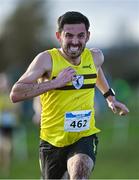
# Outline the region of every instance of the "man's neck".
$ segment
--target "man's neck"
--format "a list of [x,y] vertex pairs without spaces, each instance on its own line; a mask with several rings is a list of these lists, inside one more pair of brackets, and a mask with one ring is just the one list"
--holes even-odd
[[79,65],[81,62],[81,57],[80,56],[76,58],[72,58],[66,55],[62,49],[61,47],[60,49],[58,49],[61,55],[69,62],[74,65]]

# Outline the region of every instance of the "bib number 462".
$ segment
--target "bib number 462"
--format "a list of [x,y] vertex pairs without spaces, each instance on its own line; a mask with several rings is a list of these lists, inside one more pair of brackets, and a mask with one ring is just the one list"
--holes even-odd
[[91,111],[92,110],[82,110],[80,111],[76,111],[66,112],[65,115],[64,127],[64,131],[71,132],[79,132],[87,130],[90,128]]
[[85,127],[87,123],[87,120],[82,120],[84,121],[80,120],[78,121],[71,121],[73,122],[69,125],[73,128],[78,128]]

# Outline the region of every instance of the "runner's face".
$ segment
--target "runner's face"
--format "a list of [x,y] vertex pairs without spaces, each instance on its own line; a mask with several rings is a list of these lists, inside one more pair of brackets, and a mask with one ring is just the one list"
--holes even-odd
[[79,57],[83,51],[89,38],[89,32],[87,32],[84,24],[82,23],[80,24],[65,24],[63,28],[63,30],[59,36],[59,37],[57,36],[61,45],[63,52],[66,56],[70,58],[75,59]]

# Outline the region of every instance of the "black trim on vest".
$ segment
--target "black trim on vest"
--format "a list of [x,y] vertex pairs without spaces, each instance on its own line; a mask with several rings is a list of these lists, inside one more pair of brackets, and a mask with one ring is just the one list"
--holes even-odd
[[[77,90],[74,86],[72,85],[68,85],[60,88],[56,88],[55,90]],[[97,78],[97,74],[80,74],[84,76],[84,79],[93,79]],[[78,90],[83,89],[89,89],[94,88],[96,83],[91,83],[93,84],[85,84],[79,89]],[[57,78],[55,77],[51,78],[53,79]]]
[[[77,90],[74,86],[72,85],[68,85],[60,88],[54,89],[57,90]],[[83,89],[90,89],[95,87],[95,83],[91,84],[85,84],[79,89],[78,90]]]
[[[84,79],[92,79],[97,78],[97,74],[79,74],[84,76]],[[55,76],[51,79],[55,79],[56,77]]]
[[84,74],[83,77],[84,75],[84,79],[92,79],[97,78],[97,74]]

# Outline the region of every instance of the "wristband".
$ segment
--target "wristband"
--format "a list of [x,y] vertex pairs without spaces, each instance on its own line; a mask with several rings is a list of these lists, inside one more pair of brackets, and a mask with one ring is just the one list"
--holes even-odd
[[109,96],[115,96],[115,93],[113,89],[111,87],[107,92],[102,95],[106,98]]

